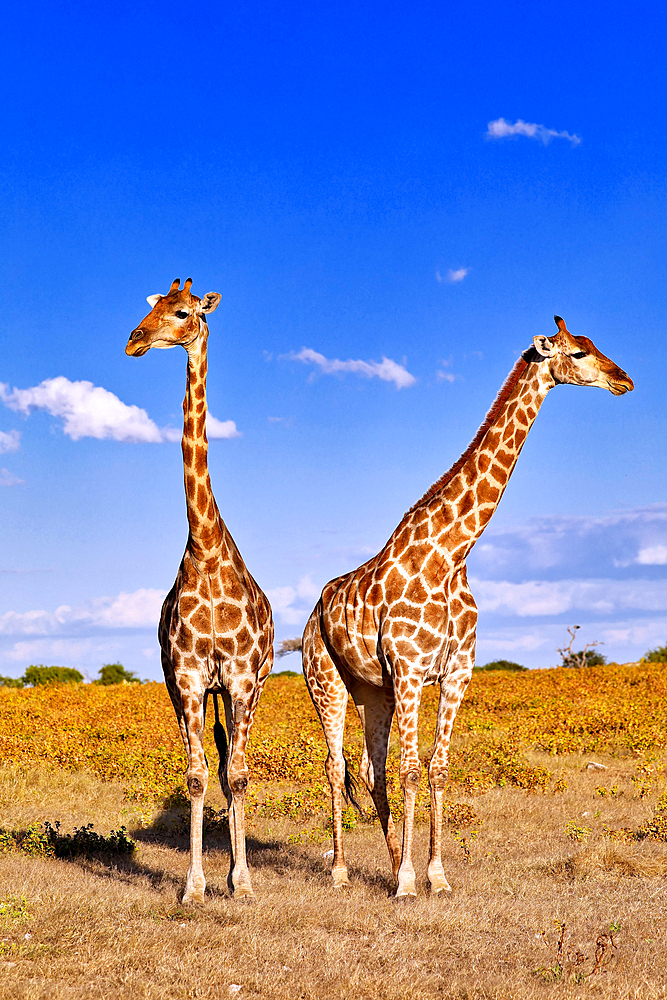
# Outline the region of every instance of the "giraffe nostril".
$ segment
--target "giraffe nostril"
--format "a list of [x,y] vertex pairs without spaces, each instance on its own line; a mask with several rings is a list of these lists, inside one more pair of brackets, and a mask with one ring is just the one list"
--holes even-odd
[[141,339],[144,335],[144,331],[140,328],[138,328],[131,333],[131,340],[135,341]]

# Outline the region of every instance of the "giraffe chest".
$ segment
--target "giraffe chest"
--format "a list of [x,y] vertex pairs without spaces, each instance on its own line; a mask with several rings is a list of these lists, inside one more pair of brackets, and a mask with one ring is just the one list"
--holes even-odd
[[240,577],[231,566],[224,572],[205,574],[197,571],[185,558],[174,588],[166,600],[164,612],[166,639],[174,659],[189,669],[195,669],[213,681],[218,674],[224,678],[231,665],[239,665],[255,674],[272,646],[273,634],[270,609],[265,597],[251,578]]

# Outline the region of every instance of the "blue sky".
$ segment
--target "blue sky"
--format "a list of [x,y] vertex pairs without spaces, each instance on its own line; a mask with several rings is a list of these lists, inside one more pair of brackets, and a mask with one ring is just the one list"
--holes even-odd
[[660,356],[667,228],[664,48],[665,9],[650,3],[637,12],[619,3],[442,5],[321,3],[312,9],[286,4],[23,5],[6,15],[2,78],[4,137],[0,155],[0,248],[4,262],[0,412],[0,674],[18,675],[32,662],[74,665],[94,677],[102,663],[118,659],[143,677],[161,677],[155,627],[162,597],[174,580],[187,535],[178,443],[186,355],[176,350],[126,358],[126,338],[148,310],[144,298],[191,274],[195,294],[219,290],[224,300],[210,321],[209,409],[219,423],[210,450],[211,476],[219,507],[256,579],[272,598],[278,639],[298,634],[324,583],[378,551],[405,511],[467,446],[519,352],[563,315],[573,333],[588,336],[635,380],[636,392],[624,397],[564,385],[552,391],[537,419],[501,505],[468,562],[480,611],[478,663],[503,656],[536,668],[556,663],[569,625],[580,624],[582,641],[600,640],[607,657],[624,662],[667,640],[667,433]]

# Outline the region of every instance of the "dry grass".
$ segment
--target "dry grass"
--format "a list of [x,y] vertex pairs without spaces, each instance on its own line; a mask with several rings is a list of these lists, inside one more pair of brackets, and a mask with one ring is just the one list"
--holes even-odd
[[[455,892],[450,900],[435,902],[426,897],[424,870],[429,830],[420,827],[415,851],[420,867],[420,900],[411,907],[398,907],[390,900],[391,882],[386,850],[378,827],[360,826],[345,835],[353,883],[348,893],[333,892],[324,855],[330,843],[287,843],[301,827],[287,819],[253,819],[249,835],[249,854],[258,901],[254,907],[237,906],[227,895],[228,850],[221,834],[208,835],[205,865],[210,889],[204,908],[186,911],[179,904],[189,858],[178,815],[144,811],[124,801],[123,787],[82,774],[8,768],[0,772],[0,804],[5,826],[24,827],[37,820],[61,820],[65,829],[92,821],[101,833],[127,824],[138,842],[132,860],[31,858],[13,852],[0,855],[0,998],[213,998],[228,997],[296,1000],[432,998],[642,998],[667,997],[667,847],[661,843],[626,844],[607,840],[605,830],[639,826],[651,814],[658,792],[637,798],[634,762],[602,757],[605,785],[618,788],[614,796],[599,796],[600,774],[585,770],[586,757],[561,758],[565,792],[532,794],[516,788],[498,788],[469,801],[482,821],[476,827],[447,832],[444,865]],[[594,975],[596,941],[615,927],[605,961]],[[564,833],[568,823],[585,832],[585,840],[573,841]]]

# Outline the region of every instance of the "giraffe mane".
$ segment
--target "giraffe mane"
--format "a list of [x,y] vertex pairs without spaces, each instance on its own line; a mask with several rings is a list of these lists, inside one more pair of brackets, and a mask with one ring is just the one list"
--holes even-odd
[[440,490],[446,486],[461,469],[469,457],[478,447],[487,431],[496,419],[502,407],[506,403],[515,387],[528,366],[528,363],[524,357],[520,356],[505,381],[479,429],[467,448],[449,470],[443,474],[407,512],[409,514],[428,503]]

